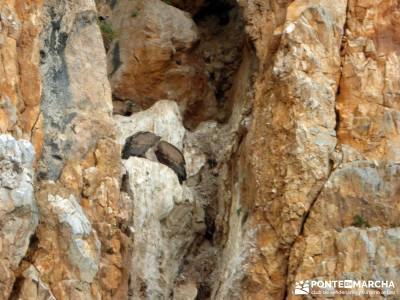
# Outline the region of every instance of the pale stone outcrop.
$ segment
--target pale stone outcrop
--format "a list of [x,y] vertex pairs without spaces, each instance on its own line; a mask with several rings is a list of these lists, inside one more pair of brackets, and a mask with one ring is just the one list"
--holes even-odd
[[182,117],[176,102],[168,100],[161,100],[148,109],[134,114],[128,117],[119,115],[114,116],[118,133],[118,142],[122,147],[125,143],[126,139],[136,133],[141,131],[154,133],[163,140],[173,145],[183,152],[186,162],[186,170],[189,176],[197,174],[205,163],[206,158],[204,154],[196,143],[195,138],[191,138],[191,133],[185,129],[182,123]]
[[[177,176],[173,170],[157,161],[145,158],[132,157],[122,161],[126,173],[124,181],[124,191],[122,199],[125,207],[130,207],[126,221],[132,232],[132,256],[129,263],[131,267],[129,272],[130,280],[130,294],[131,299],[154,298],[168,298],[174,288],[174,284],[183,258],[194,239],[196,233],[203,230],[201,223],[205,221],[197,216],[202,213],[202,209],[195,209],[195,192],[185,185],[180,184]],[[116,115],[115,119],[119,133],[118,140],[122,145],[129,136],[141,131],[151,132],[159,136],[162,140],[172,144],[184,153],[189,162],[187,166],[189,175],[193,176],[197,174],[205,162],[204,155],[196,145],[186,146],[186,130],[182,124],[182,119],[176,102],[164,100],[156,103],[151,108],[128,117]]]
[[0,288],[1,286],[0,298],[7,299],[10,294],[15,278],[15,272],[28,249],[31,237],[34,233],[39,220],[39,216],[34,193],[34,175],[33,164],[35,157],[34,149],[32,144],[24,140],[18,141],[9,135],[0,135]]
[[57,195],[49,195],[48,200],[49,205],[53,214],[57,215],[60,224],[69,226],[71,236],[69,244],[68,254],[71,264],[78,268],[81,281],[92,282],[98,271],[99,267],[100,243],[95,232],[93,232],[90,222],[80,206],[72,195],[68,198],[63,198]]
[[153,298],[168,298],[173,288],[173,284],[178,272],[181,260],[185,253],[184,249],[189,246],[193,238],[191,230],[192,218],[193,218],[191,193],[181,186],[175,173],[167,167],[158,163],[142,158],[133,157],[124,162],[128,175],[128,187],[132,202],[133,212],[132,226],[134,230],[133,239],[133,252],[130,275],[131,281],[132,299]]
[[118,141],[120,145],[124,145],[126,139],[130,136],[141,131],[147,131],[152,132],[176,147],[181,150],[183,149],[183,138],[186,131],[182,124],[182,118],[177,103],[173,101],[165,100],[161,100],[154,104],[153,106],[146,110],[136,113],[129,117],[118,115],[114,116],[118,130]]
[[20,296],[22,299],[33,300],[56,300],[50,289],[47,284],[44,283],[40,278],[39,273],[35,267],[31,265],[22,274],[24,279],[28,279],[23,281],[20,292]]

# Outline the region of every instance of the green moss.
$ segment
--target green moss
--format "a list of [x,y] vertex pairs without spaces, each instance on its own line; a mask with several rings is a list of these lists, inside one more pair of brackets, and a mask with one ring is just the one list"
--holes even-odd
[[98,23],[101,31],[103,35],[106,39],[110,41],[114,40],[117,36],[117,34],[113,29],[111,25],[105,21],[101,20],[99,20]]
[[363,228],[365,228],[370,227],[370,226],[367,220],[361,215],[356,215],[353,217],[353,221],[352,225],[356,227]]
[[240,206],[236,211],[238,218],[240,216],[241,212],[241,211],[242,210]]
[[132,11],[131,16],[132,18],[133,16],[133,18],[138,16],[139,15],[139,11],[135,9],[135,10]]
[[169,5],[172,5],[172,0],[162,0],[163,2]]

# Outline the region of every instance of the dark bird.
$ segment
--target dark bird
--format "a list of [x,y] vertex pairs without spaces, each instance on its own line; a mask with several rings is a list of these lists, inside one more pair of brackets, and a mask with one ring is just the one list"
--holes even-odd
[[156,156],[159,162],[167,166],[173,170],[177,175],[180,183],[186,180],[187,176],[185,166],[185,160],[183,155],[179,149],[167,142],[162,141],[159,142],[155,151]]
[[161,138],[153,133],[149,132],[145,132],[141,131],[131,136],[126,139],[125,144],[122,151],[122,158],[127,160],[130,156],[145,157],[146,152],[152,147],[153,147],[159,142]]

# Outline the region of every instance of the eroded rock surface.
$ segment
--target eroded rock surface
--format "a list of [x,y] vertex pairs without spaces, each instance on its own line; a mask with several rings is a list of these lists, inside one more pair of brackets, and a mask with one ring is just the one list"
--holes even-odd
[[247,199],[254,210],[251,221],[256,231],[257,245],[250,264],[246,284],[250,287],[242,292],[246,297],[257,299],[281,299],[285,296],[288,258],[291,246],[301,232],[302,224],[310,208],[321,190],[331,171],[330,155],[336,147],[335,120],[335,98],[340,72],[340,49],[345,19],[346,1],[327,2],[321,1],[295,1],[287,7],[287,21],[282,25],[281,42],[269,71],[268,77],[256,96],[254,118],[248,141],[253,157],[252,163],[255,182],[253,199]]
[[213,92],[208,83],[202,59],[195,51],[196,45],[199,41],[199,35],[195,24],[191,18],[182,11],[159,0],[143,1],[136,1],[124,0],[118,1],[113,10],[113,14],[107,21],[115,32],[116,36],[108,55],[109,74],[114,96],[119,99],[126,100],[132,100],[144,108],[148,108],[157,101],[163,99],[170,99],[178,102],[182,112],[188,110],[199,110],[202,120],[216,113],[216,105]]
[[126,295],[127,278],[123,280],[122,269],[123,254],[121,248],[123,236],[117,222],[120,180],[121,176],[120,161],[120,149],[115,140],[115,130],[111,116],[112,111],[111,92],[107,78],[105,53],[99,28],[96,20],[96,9],[93,1],[54,1],[50,0],[43,3],[42,17],[43,27],[40,38],[40,64],[42,91],[40,107],[43,120],[44,141],[36,167],[37,176],[36,191],[40,224],[36,231],[36,237],[18,270],[20,275],[13,291],[15,297],[29,293],[31,277],[26,274],[26,270],[34,268],[37,272],[35,281],[49,288],[49,293],[57,299],[108,299],[117,298],[120,291]]
[[[135,114],[129,117],[114,116],[119,130],[119,142],[126,143],[124,137],[133,136],[145,131],[158,137],[153,156],[136,157],[124,157],[123,163],[126,173],[124,177],[124,189],[122,200],[129,209],[126,223],[130,228],[133,246],[129,274],[130,282],[129,293],[130,299],[155,298],[167,299],[171,294],[184,257],[194,239],[197,232],[202,230],[202,219],[197,217],[202,212],[195,209],[196,205],[195,192],[184,184],[171,164],[167,164],[166,159],[173,159],[177,157],[165,157],[172,146],[174,155],[183,160],[180,150],[184,149],[186,131],[182,124],[182,119],[177,104],[171,101],[160,101],[149,109]],[[197,160],[196,156],[200,156],[201,152],[198,148],[196,152],[186,152],[186,156],[192,161]],[[196,166],[197,171],[190,169],[190,175],[196,175],[200,168]]]
[[38,210],[34,193],[34,175],[33,164],[35,157],[34,149],[32,144],[25,140],[17,141],[10,135],[0,135],[0,251],[0,281],[1,291],[0,295],[2,299],[7,299],[10,295],[15,278],[15,272],[27,252],[31,237],[34,233],[39,220]]
[[[399,152],[399,1],[395,0],[198,0],[194,1],[178,0],[2,0],[0,7],[0,298],[13,300],[170,299],[244,299],[261,300],[300,299],[293,294],[294,283],[314,279],[393,280],[395,288],[373,292],[394,292],[398,295],[374,296],[365,299],[398,299],[400,282],[399,206],[398,193],[400,183]],[[140,132],[149,133],[157,141],[123,156],[127,139]],[[351,299],[337,294],[334,299]]]
[[191,231],[192,219],[192,200],[188,191],[181,186],[175,173],[169,168],[159,163],[142,158],[130,158],[123,164],[128,173],[128,187],[131,198],[134,213],[132,223],[134,229],[133,238],[133,252],[130,275],[131,281],[132,299],[153,298],[168,298],[173,288],[173,284],[179,269],[179,262],[185,253],[184,248],[190,245],[192,237]]
[[39,65],[40,57],[39,36],[42,26],[41,18],[42,12],[42,1],[7,1],[0,2],[0,122],[0,133],[11,133],[18,138],[33,139],[33,143],[38,157],[40,152],[43,136],[41,132],[41,125],[42,119],[40,115],[41,81],[40,76]]

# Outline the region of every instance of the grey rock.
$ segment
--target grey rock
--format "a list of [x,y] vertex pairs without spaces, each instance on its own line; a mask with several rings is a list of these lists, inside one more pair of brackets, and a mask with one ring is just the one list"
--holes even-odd
[[49,195],[48,200],[52,210],[58,217],[60,223],[68,225],[71,233],[71,239],[69,242],[69,258],[72,264],[79,268],[81,280],[85,282],[92,282],[99,269],[100,251],[101,246],[96,234],[92,229],[90,222],[80,206],[72,195],[68,199],[55,195]]
[[40,274],[38,270],[31,264],[22,274],[24,279],[21,285],[20,294],[22,299],[24,296],[25,298],[31,296],[33,290],[36,297],[35,300],[56,300],[48,285],[40,278]]
[[0,239],[1,243],[0,260],[0,268],[3,273],[0,280],[0,298],[7,299],[15,279],[12,271],[17,267],[26,254],[30,240],[38,224],[38,210],[34,196],[33,183],[33,161],[35,156],[32,144],[27,141],[18,141],[9,135],[0,135]]
[[[124,200],[128,202],[126,206],[132,208],[133,213],[131,218],[133,250],[130,273],[131,282],[130,287],[135,293],[131,299],[168,299],[173,288],[173,284],[179,271],[179,267],[188,247],[194,239],[192,224],[193,220],[191,199],[187,194],[187,189],[184,185],[180,185],[176,176],[170,168],[161,164],[144,158],[131,157],[127,160],[122,161],[129,175],[127,181],[129,197]],[[146,289],[142,290],[145,284]]]

